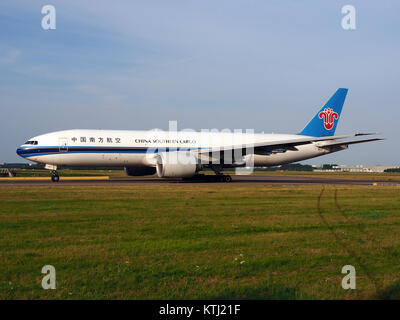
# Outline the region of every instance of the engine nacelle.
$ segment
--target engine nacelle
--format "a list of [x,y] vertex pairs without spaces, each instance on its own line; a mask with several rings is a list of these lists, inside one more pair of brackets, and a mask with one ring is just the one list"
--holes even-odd
[[194,176],[198,168],[197,162],[197,158],[192,154],[188,151],[173,151],[169,152],[164,152],[159,154],[157,161],[156,169],[157,173],[160,178],[188,178]]
[[124,169],[125,173],[129,176],[141,176],[152,175],[156,173],[156,168],[152,167],[125,167]]

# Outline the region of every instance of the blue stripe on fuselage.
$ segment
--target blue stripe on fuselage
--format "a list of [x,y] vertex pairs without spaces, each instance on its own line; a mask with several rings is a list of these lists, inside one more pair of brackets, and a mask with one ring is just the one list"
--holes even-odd
[[37,147],[33,148],[17,148],[17,154],[22,157],[26,158],[27,157],[49,155],[61,154],[76,153],[140,153],[146,153],[150,152],[152,153],[173,151],[182,150],[187,150],[200,149],[202,148],[178,147],[68,147],[68,150],[57,147]]

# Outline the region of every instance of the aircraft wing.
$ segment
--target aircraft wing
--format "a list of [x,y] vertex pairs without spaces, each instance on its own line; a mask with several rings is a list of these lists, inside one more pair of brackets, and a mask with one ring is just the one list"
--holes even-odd
[[301,137],[294,139],[280,140],[261,142],[256,143],[252,144],[245,144],[228,146],[203,149],[199,150],[199,154],[209,154],[213,152],[225,151],[242,149],[242,152],[244,152],[249,148],[254,148],[254,154],[262,154],[269,151],[278,149],[293,150],[297,150],[296,146],[304,145],[315,142],[323,142],[325,141],[330,142],[321,146],[347,145],[357,143],[373,141],[382,140],[382,138],[377,138],[344,142],[337,142],[336,140],[347,138],[368,135],[372,135],[376,133],[358,133],[350,135],[333,136],[317,137]]
[[[280,140],[261,142],[253,144],[245,144],[211,148],[201,149],[187,149],[195,154],[200,158],[205,157],[211,157],[216,156],[212,153],[240,150],[243,156],[248,150],[248,148],[254,148],[250,151],[255,154],[268,154],[273,150],[278,150],[280,149],[297,151],[296,146],[312,143],[316,143],[317,146],[323,148],[337,148],[341,149],[346,148],[349,144],[353,144],[374,141],[383,140],[383,138],[374,138],[350,141],[337,141],[346,138],[377,134],[375,133],[357,133],[350,135],[320,137],[305,137],[299,136],[299,138],[293,139]],[[157,162],[157,153],[149,153],[145,161],[146,165],[154,167]],[[219,155],[216,157],[223,156],[224,155]]]

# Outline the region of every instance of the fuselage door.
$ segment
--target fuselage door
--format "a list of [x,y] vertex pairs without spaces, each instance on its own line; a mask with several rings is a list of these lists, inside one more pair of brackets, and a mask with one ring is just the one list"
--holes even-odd
[[66,138],[59,138],[59,151],[62,152],[68,152],[68,139]]

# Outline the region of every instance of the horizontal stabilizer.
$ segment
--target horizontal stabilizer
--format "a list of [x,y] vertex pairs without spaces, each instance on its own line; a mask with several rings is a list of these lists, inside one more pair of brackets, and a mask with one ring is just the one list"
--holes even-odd
[[372,138],[370,139],[357,140],[349,141],[332,142],[324,143],[318,143],[317,146],[320,147],[325,147],[342,146],[346,146],[348,145],[374,141],[385,140],[384,138]]

